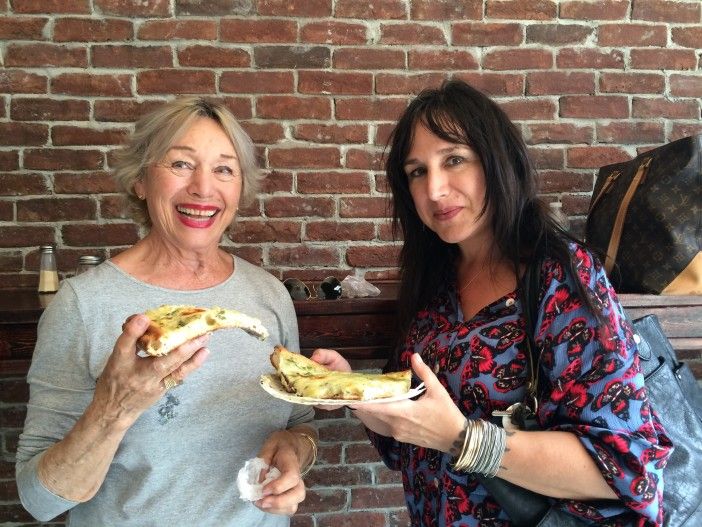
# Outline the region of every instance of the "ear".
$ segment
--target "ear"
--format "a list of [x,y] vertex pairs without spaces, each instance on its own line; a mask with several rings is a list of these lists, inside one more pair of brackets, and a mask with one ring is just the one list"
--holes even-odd
[[135,182],[133,186],[134,191],[136,195],[139,199],[145,199],[146,195],[145,186],[143,179],[144,178],[140,178],[135,181]]

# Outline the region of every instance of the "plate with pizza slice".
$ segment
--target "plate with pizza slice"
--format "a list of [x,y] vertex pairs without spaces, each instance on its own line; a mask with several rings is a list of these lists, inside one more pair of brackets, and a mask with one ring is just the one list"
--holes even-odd
[[322,406],[354,405],[395,402],[411,398],[424,392],[424,384],[411,388],[411,370],[382,374],[332,371],[299,354],[291,352],[281,346],[276,346],[270,360],[276,369],[276,374],[261,375],[260,383],[263,389],[271,395],[280,399],[299,404]]

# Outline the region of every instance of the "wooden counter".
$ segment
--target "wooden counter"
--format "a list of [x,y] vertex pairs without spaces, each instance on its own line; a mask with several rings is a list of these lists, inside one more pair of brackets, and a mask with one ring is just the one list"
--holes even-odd
[[[349,359],[385,359],[390,351],[394,331],[397,282],[377,283],[381,290],[381,296],[371,298],[295,301],[295,308],[297,313],[302,351],[308,354],[317,347],[327,347],[337,349]],[[682,359],[698,361],[702,358],[702,296],[620,295],[620,299],[631,317],[636,318],[650,313],[658,315],[666,333]],[[30,363],[36,336],[36,326],[43,309],[42,303],[43,297],[32,290],[0,290],[0,372],[7,374],[25,374]],[[702,362],[693,366],[696,371],[702,373]]]

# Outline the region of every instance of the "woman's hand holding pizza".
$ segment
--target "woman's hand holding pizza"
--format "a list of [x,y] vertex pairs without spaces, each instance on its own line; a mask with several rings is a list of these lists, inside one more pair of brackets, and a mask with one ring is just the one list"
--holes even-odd
[[166,390],[164,379],[170,377],[176,381],[181,382],[193,371],[201,366],[209,353],[205,347],[210,335],[205,335],[188,341],[165,356],[155,357],[139,357],[136,353],[136,341],[147,329],[149,322],[145,316],[137,315],[129,318],[123,326],[123,332],[118,338],[104,369],[97,382],[93,402],[101,406],[104,416],[108,419],[123,421],[126,426],[130,426],[139,415],[161,398]]

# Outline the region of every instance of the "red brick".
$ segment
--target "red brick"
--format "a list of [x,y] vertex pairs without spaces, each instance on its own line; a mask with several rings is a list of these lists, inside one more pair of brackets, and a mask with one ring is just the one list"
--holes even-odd
[[231,48],[225,48],[218,46],[195,45],[179,49],[177,53],[179,65],[186,66],[224,68],[249,67],[251,62],[249,53],[243,49]]
[[41,14],[45,13],[50,14],[70,13],[83,14],[89,14],[91,10],[90,0],[12,0],[12,8],[15,13],[32,14]]
[[487,52],[483,58],[483,66],[485,69],[498,70],[517,70],[521,71],[527,69],[550,69],[553,65],[553,56],[551,52],[546,50],[526,49],[512,49],[508,50],[503,50]]
[[[0,283],[3,289],[26,289],[37,287],[38,279],[35,273],[30,274],[4,273],[0,275]],[[16,439],[6,439],[6,451],[13,453],[16,451]],[[5,518],[7,517],[3,515],[2,506],[0,506],[0,517]],[[9,445],[11,440],[15,445]]]
[[702,26],[696,25],[698,26],[686,27],[676,27],[672,28],[671,35],[672,42],[677,45],[694,49],[699,49],[699,43],[702,42]]
[[351,488],[351,508],[356,509],[361,509],[385,507],[389,507],[393,506],[398,507],[405,504],[404,493],[402,487],[394,486],[376,486],[367,488],[359,487]]
[[523,30],[521,24],[509,23],[490,23],[456,22],[451,25],[451,44],[465,46],[513,46],[520,45],[523,40]]
[[631,17],[632,20],[643,20],[661,22],[673,22],[699,24],[701,15],[701,6],[699,2],[685,2],[662,0],[637,0],[633,3]]
[[565,1],[560,4],[559,18],[564,19],[599,20],[625,20],[627,19],[630,2],[629,0],[600,0],[596,2],[578,0],[574,1]]
[[87,51],[84,47],[79,48],[46,43],[37,43],[35,44],[8,44],[5,54],[5,67],[47,67],[51,66],[84,68],[88,66],[87,57]]
[[558,143],[562,144],[591,143],[594,136],[593,127],[589,125],[581,125],[569,123],[549,123],[547,124],[530,124],[526,126],[525,140],[530,144]]
[[98,130],[89,128],[74,126],[59,126],[52,126],[52,144],[55,146],[108,145],[115,145],[123,143],[129,132],[127,129],[116,129]]
[[256,46],[254,49],[254,57],[255,63],[258,68],[291,68],[295,69],[310,68],[328,68],[331,64],[331,53],[329,48],[320,46],[267,46]]
[[267,216],[273,218],[314,217],[329,217],[333,216],[335,209],[333,200],[329,198],[313,197],[285,196],[279,197],[271,197],[265,200],[265,211]]
[[257,220],[251,221],[237,221],[230,235],[231,239],[237,243],[261,243],[265,242],[298,243],[301,241],[301,223],[297,222],[269,220],[265,221]]
[[605,124],[597,124],[597,138],[599,143],[631,144],[654,143],[665,143],[665,124],[662,122],[618,121]]
[[41,226],[4,226],[0,231],[0,247],[34,247],[44,244],[54,244],[55,240],[53,227]]
[[555,2],[550,0],[504,0],[497,2],[487,2],[485,16],[488,18],[500,18],[524,20],[548,20],[557,18],[557,6]]
[[132,0],[93,0],[95,5],[96,10],[104,15],[120,15],[130,17],[144,17],[169,16],[169,0],[150,0],[146,2],[136,2]]
[[265,122],[261,123],[251,122],[239,122],[242,126],[254,143],[263,144],[275,143],[285,139],[285,133],[283,128],[278,122]]
[[600,91],[604,93],[631,93],[635,94],[650,93],[656,94],[663,93],[665,86],[665,76],[661,74],[631,73],[602,73],[600,76]]
[[294,78],[292,72],[288,71],[276,72],[278,71],[224,71],[220,77],[219,87],[222,92],[249,93],[292,93],[294,90]]
[[373,73],[359,73],[328,71],[303,71],[298,72],[298,89],[301,93],[322,94],[330,94],[359,95],[366,94],[370,95],[373,91]]
[[25,93],[45,93],[47,90],[47,78],[46,76],[19,70],[5,70],[0,71],[0,93],[8,93],[12,94]]
[[18,122],[0,122],[0,146],[18,145],[19,146],[37,146],[46,144],[48,139],[48,126],[43,124],[26,123]]
[[585,192],[591,192],[592,188],[592,174],[589,170],[587,173],[558,170],[543,170],[538,173],[539,191],[544,193]]
[[380,30],[381,34],[379,43],[387,45],[404,45],[408,44],[425,45],[446,45],[446,38],[441,28],[431,25],[411,23],[394,23],[392,24],[380,24]]
[[666,98],[652,98],[634,97],[632,101],[632,117],[637,118],[653,118],[680,119],[694,119],[699,118],[699,108],[697,102],[693,100],[688,100],[672,101]]
[[398,264],[398,259],[400,250],[400,246],[387,246],[389,245],[379,246],[374,245],[365,247],[359,246],[353,246],[348,248],[346,252],[346,263],[352,267],[396,267]]
[[385,516],[384,512],[350,512],[352,511],[338,514],[333,514],[323,515],[318,518],[318,527],[356,527],[360,526],[367,527],[386,527]]
[[343,120],[376,120],[395,121],[406,107],[408,101],[404,98],[379,98],[347,98],[335,100],[335,118]]
[[368,127],[364,125],[315,124],[309,123],[303,123],[295,126],[292,134],[295,139],[317,143],[347,144],[350,143],[366,143],[368,139]]
[[[5,221],[9,222],[14,221],[14,203],[11,201],[0,201],[0,221]],[[0,271],[2,271],[3,263],[4,259],[7,258],[7,255],[0,254]],[[20,262],[20,265],[15,269],[4,269],[7,270],[21,270],[22,266]]]
[[0,173],[0,195],[9,196],[17,196],[43,194],[47,193],[48,189],[45,178],[42,175],[23,172],[24,173],[14,173],[10,174],[4,173]]
[[420,20],[445,20],[449,21],[467,19],[473,19],[478,20],[482,18],[483,1],[479,0],[464,0],[460,2],[453,0],[412,0],[411,5],[410,18]]
[[335,488],[333,489],[308,489],[305,500],[301,502],[298,508],[298,514],[304,514],[318,512],[329,513],[327,512],[341,511],[345,508],[348,498],[348,490],[341,488]]
[[533,72],[527,73],[526,80],[526,95],[567,94],[594,94],[595,90],[595,76],[594,72],[550,71],[552,72]]
[[92,46],[92,63],[95,68],[167,68],[173,65],[170,46],[142,46],[120,45],[101,45],[99,46]]
[[365,44],[367,41],[367,27],[362,24],[350,23],[334,21],[315,21],[302,26],[300,34],[300,41],[304,43],[312,43],[342,45]]
[[389,203],[386,198],[372,197],[345,197],[340,200],[339,207],[339,216],[343,218],[363,218],[376,217],[378,218],[387,217],[389,212]]
[[564,118],[627,118],[629,113],[628,103],[626,97],[618,96],[589,96],[574,95],[561,97],[559,101],[560,107],[560,116]]
[[648,24],[604,24],[599,26],[598,31],[598,40],[597,44],[601,47],[618,46],[654,46],[665,47],[667,44],[667,28],[662,25],[655,26]]
[[314,527],[314,521],[311,516],[303,515],[297,513],[290,518],[290,527]]
[[566,154],[567,160],[567,166],[571,168],[598,168],[605,165],[626,161],[631,158],[628,152],[622,148],[606,146],[588,146],[584,147],[572,147],[567,150]]
[[356,466],[340,465],[342,466],[324,467],[319,466],[315,467],[305,479],[306,485],[310,487],[330,487],[343,486],[368,485],[372,483],[372,474],[368,467]]
[[53,33],[53,40],[56,42],[105,42],[131,40],[133,37],[133,23],[127,20],[113,19],[57,18],[55,22]]
[[284,248],[278,246],[269,248],[269,264],[274,265],[298,268],[302,266],[312,266],[316,265],[323,266],[328,266],[335,265],[339,260],[339,255],[336,249],[329,247],[309,247],[297,244],[290,247]]
[[288,172],[284,172],[274,169],[267,173],[264,180],[262,182],[261,189],[261,193],[287,192],[288,193],[292,192],[293,178],[292,173]]
[[14,505],[12,504],[7,504],[3,503],[0,507],[0,518],[10,523],[17,522],[33,522],[34,518],[24,509],[22,505],[18,503]]
[[43,18],[14,16],[10,17],[0,16],[0,39],[5,40],[45,40],[43,32],[49,19]]
[[277,20],[237,19],[224,19],[220,21],[220,41],[225,42],[237,42],[258,44],[267,43],[287,43],[296,42],[297,38],[297,23],[291,20]]
[[306,231],[305,240],[314,241],[369,241],[375,238],[375,229],[373,223],[356,222],[342,223],[335,221],[326,221],[324,222],[309,222],[306,226]]
[[103,247],[108,239],[111,245],[133,245],[139,238],[136,225],[132,223],[95,224],[65,225],[61,227],[62,236],[65,244],[69,246],[75,246],[84,247],[88,246],[97,247]]
[[630,66],[634,69],[663,70],[694,70],[697,66],[697,59],[695,50],[675,49],[633,49],[630,53]]
[[455,50],[418,50],[410,49],[408,53],[408,63],[409,69],[416,70],[459,70],[478,69],[478,62],[471,51]]
[[251,98],[247,97],[223,97],[221,100],[233,114],[238,119],[248,119],[253,117],[252,104]]
[[74,194],[87,194],[110,193],[117,192],[118,188],[110,172],[75,173],[67,172],[59,172],[54,174],[53,179],[54,183],[53,187],[55,193]]
[[393,484],[402,485],[402,476],[400,471],[391,470],[384,466],[379,466],[377,470],[377,474],[376,479],[379,484]]
[[139,26],[137,37],[140,40],[163,40],[167,41],[183,39],[198,40],[217,40],[217,22],[214,20],[172,20],[148,20]]
[[345,462],[349,464],[370,463],[376,463],[380,461],[380,457],[378,452],[372,444],[367,442],[363,443],[351,443],[346,446],[345,451]]
[[525,78],[524,74],[514,74],[475,72],[477,73],[457,73],[453,77],[463,80],[478,89],[491,96],[520,96],[523,94]]
[[269,164],[277,168],[315,168],[326,169],[340,166],[340,155],[338,147],[271,147],[269,151]]
[[2,150],[4,151],[0,151],[0,170],[14,170],[19,168],[19,159],[18,152],[14,151]]
[[103,75],[99,75],[92,73],[66,73],[54,77],[51,81],[51,89],[53,93],[60,94],[94,96],[116,96],[127,97],[132,95],[132,90],[131,85],[132,79],[131,75],[107,74]]
[[100,218],[105,219],[130,219],[131,217],[127,210],[124,196],[120,195],[108,195],[106,196],[101,196],[98,201],[99,205]]
[[528,147],[528,152],[535,169],[539,170],[546,169],[564,169],[564,164],[565,154],[563,148],[550,148]]
[[671,74],[669,79],[670,85],[670,93],[672,96],[683,97],[702,97],[702,77],[698,74],[680,75],[682,74]]
[[332,16],[332,0],[258,0],[257,5],[259,15],[270,16],[309,17],[321,18]]
[[363,172],[300,172],[297,177],[297,191],[304,194],[366,194],[370,192],[370,187],[367,174]]
[[389,522],[388,527],[401,527],[405,526],[410,525],[410,520],[407,508],[403,507],[389,513]]
[[357,148],[351,148],[347,150],[345,163],[344,167],[351,169],[376,170],[381,170],[384,168],[383,161],[383,152],[379,149],[371,151],[372,150]]
[[603,51],[598,49],[584,48],[566,48],[558,51],[556,62],[558,69],[590,69],[594,70],[609,69],[624,69],[624,55],[622,51],[618,50]]
[[669,141],[673,141],[682,138],[702,134],[702,124],[697,121],[689,123],[673,123],[670,133],[669,137]]
[[363,20],[402,19],[406,17],[406,2],[403,0],[370,0],[363,2],[356,0],[337,0],[334,13],[336,18],[358,18]]
[[258,246],[251,247],[239,246],[232,252],[239,257],[257,266],[262,266],[263,262],[263,254],[262,249]]
[[432,88],[439,87],[447,79],[447,75],[443,73],[427,73],[408,75],[386,74],[380,73],[376,75],[376,93],[379,95],[393,95],[416,94],[427,88]]
[[24,167],[29,169],[42,170],[93,170],[103,167],[103,153],[95,150],[50,149],[27,149],[24,155]]
[[324,97],[300,97],[280,95],[272,95],[268,96],[264,95],[257,98],[256,103],[256,115],[263,118],[284,119],[294,119],[298,118],[307,119],[329,119],[331,116],[331,99]]
[[256,3],[237,0],[175,0],[176,15],[201,15],[209,17],[220,15],[224,16],[241,15],[250,15],[255,14],[254,7]]
[[[385,269],[387,270],[373,271],[367,271],[365,275],[366,279],[370,281],[374,281],[379,280],[384,281],[388,280],[399,281],[399,273],[397,269]],[[406,523],[402,525],[409,525],[409,523]]]
[[101,99],[94,102],[94,118],[96,121],[111,122],[134,122],[149,112],[162,105],[165,101],[151,100],[139,102],[134,100],[123,100],[117,99],[113,100],[107,99]]
[[38,199],[21,200],[17,202],[17,220],[21,222],[49,222],[79,220],[94,220],[96,217],[96,208],[93,199],[75,198],[63,198],[57,199],[44,198]]
[[558,23],[560,24],[544,24],[528,25],[526,28],[526,43],[536,43],[554,46],[560,46],[570,44],[585,44],[594,31],[593,27],[581,25]]
[[210,94],[215,92],[215,79],[214,72],[207,70],[163,69],[155,70],[141,71],[137,73],[137,92],[140,94]]
[[498,101],[500,106],[507,114],[511,120],[517,121],[540,120],[553,120],[557,114],[557,107],[555,103],[552,99],[546,99],[530,98],[526,99],[525,98],[505,101]]
[[335,68],[342,69],[357,69],[364,70],[387,69],[403,69],[405,64],[405,52],[400,50],[392,49],[362,48],[341,48],[334,51],[333,62]]

